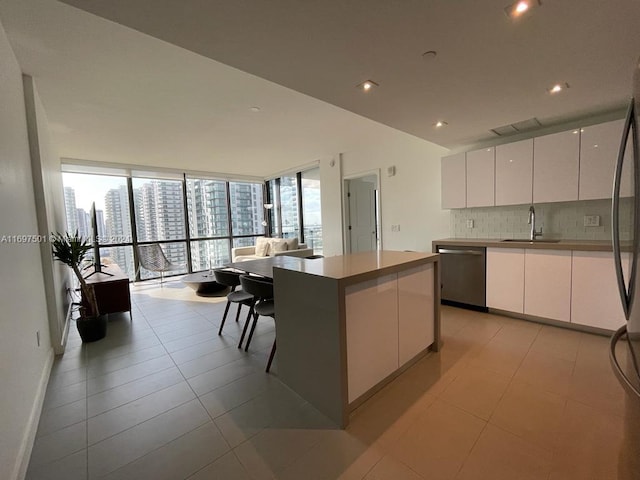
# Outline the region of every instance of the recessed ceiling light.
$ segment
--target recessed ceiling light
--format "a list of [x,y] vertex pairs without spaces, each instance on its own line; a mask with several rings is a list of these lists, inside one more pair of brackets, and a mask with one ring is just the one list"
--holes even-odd
[[447,122],[440,120],[436,122],[432,125],[436,128],[441,128],[447,126],[448,124]]
[[565,82],[561,82],[563,83],[558,83],[554,85],[547,89],[548,94],[556,94],[561,92],[566,89],[570,88],[569,84]]
[[541,0],[519,0],[507,6],[504,10],[508,17],[515,19],[521,16],[532,8],[536,6],[541,5]]
[[371,80],[367,80],[362,83],[357,85],[356,87],[363,90],[364,92],[368,92],[372,90],[375,87],[379,86],[377,83]]
[[259,112],[261,109],[259,107],[253,106],[254,107],[250,107],[250,111],[253,112]]

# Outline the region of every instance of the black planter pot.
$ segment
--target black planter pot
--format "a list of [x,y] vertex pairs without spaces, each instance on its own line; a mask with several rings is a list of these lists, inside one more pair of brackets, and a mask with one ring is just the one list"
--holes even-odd
[[97,317],[79,318],[76,321],[78,331],[81,338],[84,343],[93,342],[101,339],[106,336],[108,315],[101,315]]

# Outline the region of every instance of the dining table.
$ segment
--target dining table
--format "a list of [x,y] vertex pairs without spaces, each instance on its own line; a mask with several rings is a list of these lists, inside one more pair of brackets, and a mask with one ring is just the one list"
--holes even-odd
[[265,257],[260,259],[248,260],[230,263],[225,265],[226,268],[230,268],[237,271],[261,276],[272,279],[273,277],[273,268],[275,267],[299,270],[304,266],[305,258],[290,256],[280,255],[282,256]]

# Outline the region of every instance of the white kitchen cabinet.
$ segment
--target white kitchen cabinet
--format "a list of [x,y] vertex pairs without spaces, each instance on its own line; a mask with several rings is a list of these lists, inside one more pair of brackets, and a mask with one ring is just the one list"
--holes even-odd
[[495,147],[491,147],[478,150],[467,152],[466,157],[466,207],[472,207],[495,206]]
[[[616,330],[626,322],[618,291],[616,276],[612,252],[582,252],[574,251],[572,261],[571,323],[573,323],[611,330]],[[623,271],[626,277],[629,270],[630,255],[623,252]]]
[[579,147],[580,143],[579,130],[571,130],[541,137],[534,138],[533,203],[558,202],[578,200],[579,158]]
[[441,158],[441,205],[443,209],[466,208],[466,168],[465,153],[457,154]]
[[533,139],[497,146],[495,154],[495,205],[504,205],[527,204],[532,203],[533,161]]
[[402,366],[434,342],[434,264],[430,263],[398,273],[398,306],[399,366]]
[[[580,164],[579,187],[579,200],[585,200],[611,198],[614,174],[624,125],[624,119],[582,128],[580,136]],[[631,177],[633,156],[632,151],[631,138],[630,136],[625,153],[624,167],[621,186],[621,196],[628,197],[632,195],[632,186]]]
[[347,323],[346,327],[348,382],[348,401],[352,402],[389,375],[398,369],[398,303],[397,274],[391,274],[345,288],[345,304]]
[[571,318],[571,298],[572,256],[570,251],[526,249],[525,254],[525,278],[524,313],[531,315],[569,322]]
[[487,268],[486,275],[486,299],[488,307],[518,313],[524,313],[525,261],[525,249],[505,248],[487,248],[486,257]]

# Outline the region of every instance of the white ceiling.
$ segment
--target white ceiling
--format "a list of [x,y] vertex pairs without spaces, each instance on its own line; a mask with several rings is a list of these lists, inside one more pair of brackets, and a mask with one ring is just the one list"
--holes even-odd
[[[385,129],[365,117],[452,149],[491,138],[489,129],[535,117],[545,126],[621,109],[629,97],[633,65],[640,52],[640,4],[639,0],[543,0],[543,5],[517,21],[510,20],[502,10],[510,0],[382,0],[354,1],[246,0],[242,1],[168,0],[69,0],[65,1],[118,23],[114,23],[53,0],[1,0],[0,17],[24,72],[33,74],[63,156],[95,160],[263,175],[364,145],[370,137],[385,135]],[[571,89],[552,97],[544,90],[557,81],[569,82]],[[354,87],[369,78],[381,85],[366,96]],[[448,121],[448,127],[438,131],[431,127],[438,118]],[[420,54],[435,49],[438,56],[426,62]],[[257,114],[249,110],[253,105],[262,108]]]

